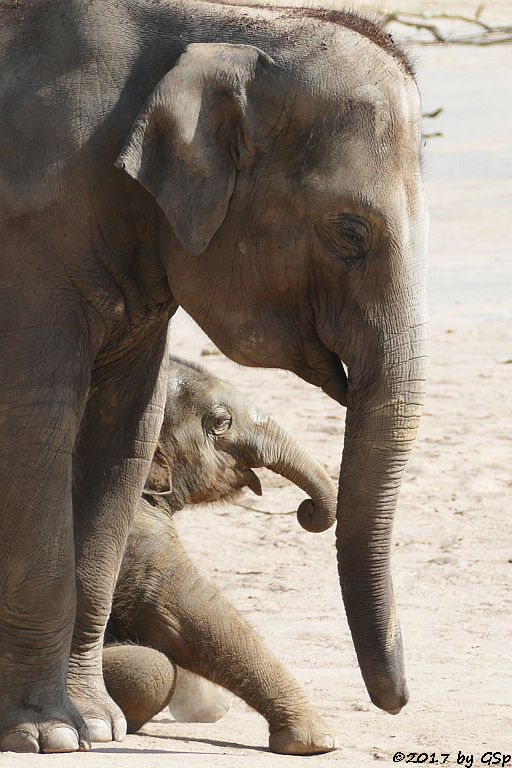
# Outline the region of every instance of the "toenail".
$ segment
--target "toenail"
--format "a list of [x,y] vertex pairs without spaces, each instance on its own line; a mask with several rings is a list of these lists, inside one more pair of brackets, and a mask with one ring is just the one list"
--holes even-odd
[[30,733],[22,731],[15,731],[5,735],[2,740],[0,749],[3,751],[21,752],[28,753],[39,753],[40,751],[39,745],[37,739]]
[[42,740],[41,751],[45,753],[73,752],[78,750],[79,745],[77,732],[71,726],[58,726],[50,729]]
[[333,750],[337,748],[337,740],[333,737],[328,735],[324,735],[315,740],[315,746],[326,749]]
[[108,742],[112,740],[112,731],[110,725],[104,720],[97,718],[86,719],[86,723],[89,731],[89,735],[92,742]]
[[114,726],[114,739],[117,741],[121,741],[125,738],[127,731],[127,723],[125,717],[118,719]]

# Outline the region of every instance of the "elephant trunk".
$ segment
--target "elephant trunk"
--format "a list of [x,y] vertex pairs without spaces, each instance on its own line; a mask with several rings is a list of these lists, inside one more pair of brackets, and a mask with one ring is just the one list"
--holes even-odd
[[289,480],[308,494],[310,498],[301,503],[297,512],[297,518],[302,527],[311,532],[322,532],[332,526],[336,518],[336,490],[334,484],[323,468],[310,457],[303,447],[298,444],[295,439],[272,419],[268,417],[258,423],[252,443],[253,455],[250,466],[257,467],[264,466]]
[[[389,352],[374,387],[356,397],[359,382],[353,384],[351,397],[350,374],[344,450],[341,468],[337,517],[337,551],[340,582],[345,607],[361,671],[371,699],[374,704],[392,714],[398,713],[408,700],[404,669],[402,644],[390,570],[390,552],[393,518],[403,472],[415,439],[424,397],[426,358],[426,329],[424,325],[418,325],[394,338],[394,352]],[[403,349],[407,350],[408,360],[403,360]]]

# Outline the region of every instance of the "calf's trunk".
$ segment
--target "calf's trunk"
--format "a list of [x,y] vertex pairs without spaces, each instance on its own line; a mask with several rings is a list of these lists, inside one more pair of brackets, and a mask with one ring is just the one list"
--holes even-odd
[[307,493],[311,498],[301,502],[297,512],[297,517],[302,527],[311,532],[321,532],[332,526],[336,518],[336,490],[333,482],[322,467],[310,457],[303,447],[298,444],[293,437],[272,419],[266,418],[256,426],[251,447],[254,454],[251,460],[251,466],[256,467],[264,466],[289,480]]

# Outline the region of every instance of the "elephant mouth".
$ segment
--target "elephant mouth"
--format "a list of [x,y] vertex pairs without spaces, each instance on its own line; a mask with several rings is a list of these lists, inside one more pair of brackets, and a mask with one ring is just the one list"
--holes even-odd
[[248,469],[244,474],[244,486],[248,487],[255,495],[260,496],[262,495],[262,489],[260,481],[257,475],[252,469]]
[[224,489],[223,493],[219,495],[219,489],[215,489],[209,498],[204,497],[198,501],[198,503],[231,502],[235,502],[244,497],[245,488],[249,488],[256,496],[262,496],[262,487],[259,479],[255,472],[249,468],[235,470],[235,476],[231,478],[231,483],[229,488]]
[[347,406],[347,401],[348,379],[344,366],[340,359],[333,353],[333,358],[335,358],[335,364],[336,369],[330,377],[320,384],[322,391],[342,406]]
[[[309,383],[320,388],[326,394],[332,399],[343,406],[347,406],[348,377],[344,366],[339,356],[322,345],[320,355],[317,347],[308,355],[306,349],[304,357],[305,361],[308,366],[305,370],[297,367],[294,371],[297,375]],[[317,341],[321,344],[320,340]]]

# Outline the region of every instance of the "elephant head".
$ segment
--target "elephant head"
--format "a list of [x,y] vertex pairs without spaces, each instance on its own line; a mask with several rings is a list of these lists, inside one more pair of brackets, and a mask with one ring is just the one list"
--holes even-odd
[[301,503],[297,515],[302,526],[310,531],[322,531],[334,524],[336,511],[336,491],[328,475],[282,427],[245,400],[235,388],[199,367],[174,357],[169,360],[168,390],[163,425],[145,488],[145,495],[155,497],[171,511],[175,511],[190,503],[204,503],[229,499],[246,486],[261,496],[260,482],[252,468],[266,467],[288,479],[309,494],[311,498]]
[[292,47],[251,29],[244,40],[257,45],[199,43],[190,45],[151,94],[133,126],[117,164],[152,193],[160,208],[160,246],[173,296],[227,355],[241,364],[285,368],[316,385],[347,408],[337,514],[337,550],[342,593],[362,673],[373,702],[393,714],[407,702],[401,639],[390,573],[390,546],[393,518],[403,471],[414,441],[423,404],[427,348],[425,281],[426,210],[420,173],[420,101],[414,77],[404,55],[375,27],[346,28],[343,14],[301,11],[300,33]]

